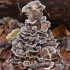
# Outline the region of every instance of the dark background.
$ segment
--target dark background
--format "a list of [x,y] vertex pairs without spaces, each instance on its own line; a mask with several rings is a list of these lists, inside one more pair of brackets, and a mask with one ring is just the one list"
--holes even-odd
[[[40,2],[46,6],[46,9],[44,11],[44,15],[47,16],[47,21],[48,19],[51,23],[52,28],[51,26],[51,28],[52,30],[60,24],[64,24],[69,31],[70,31],[70,0],[40,0]],[[33,0],[0,0],[0,18],[7,17],[8,17],[8,16],[19,20],[19,21],[24,23],[24,22],[27,17],[26,18],[25,13],[21,14],[20,15],[20,11],[22,8],[22,7],[31,1]],[[19,8],[18,7],[18,3],[19,5]],[[20,9],[20,10],[18,9],[21,8]]]

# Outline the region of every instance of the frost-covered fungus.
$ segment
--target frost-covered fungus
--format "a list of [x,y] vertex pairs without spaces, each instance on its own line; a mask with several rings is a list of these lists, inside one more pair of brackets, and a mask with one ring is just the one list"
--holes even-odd
[[46,6],[42,5],[39,1],[33,1],[27,4],[27,5],[22,8],[22,12],[26,12],[28,17],[29,18],[25,20],[25,25],[23,26],[18,34],[18,36],[14,37],[12,40],[12,49],[11,49],[14,54],[15,55],[13,56],[18,58],[14,58],[10,61],[14,64],[16,63],[17,65],[22,67],[22,70],[40,70],[40,68],[42,68],[41,70],[54,70],[54,68],[57,70],[56,67],[57,65],[55,64],[61,64],[59,61],[59,57],[60,57],[59,53],[56,48],[57,48],[58,44],[57,45],[56,40],[53,35],[50,29],[49,30],[50,24],[50,22],[48,21],[46,21],[46,17],[42,15],[44,14],[42,13],[45,7]]
[[19,42],[20,41],[16,38],[18,37],[14,37],[12,40],[12,46],[15,46],[16,48],[16,46]]
[[29,26],[27,27],[22,27],[20,32],[24,34],[30,33],[30,27]]
[[[27,23],[34,24],[38,21],[41,21],[41,16],[43,15],[42,11],[44,10],[45,6],[43,5],[38,1],[34,1],[27,4],[27,5],[22,8],[22,12],[26,12],[28,16],[28,20],[25,21],[29,22]],[[39,22],[39,23],[40,23],[41,22]]]
[[47,32],[47,31],[50,26],[50,22],[45,20],[42,20],[41,23],[41,31]]
[[44,4],[43,6],[39,1],[33,1],[27,4],[27,5],[22,8],[22,12],[27,12],[28,8],[35,9],[35,10],[41,8],[43,11],[45,8]]
[[46,16],[42,16],[41,19],[42,20],[46,21],[47,17]]

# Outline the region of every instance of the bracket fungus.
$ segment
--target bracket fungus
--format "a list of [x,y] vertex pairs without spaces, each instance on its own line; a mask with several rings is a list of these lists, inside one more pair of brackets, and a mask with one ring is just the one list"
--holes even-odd
[[55,70],[53,69],[57,68],[56,66],[55,68],[56,64],[62,64],[59,61],[59,56],[60,58],[59,52],[57,50],[58,43],[57,45],[56,41],[57,41],[54,37],[50,29],[49,30],[50,24],[50,22],[46,20],[46,16],[43,16],[43,11],[45,8],[44,4],[43,6],[39,1],[32,1],[22,8],[22,12],[26,12],[26,14],[28,17],[29,18],[25,20],[25,24],[21,29],[17,36],[12,39],[12,48],[11,50],[14,54],[14,58],[13,58],[10,60],[12,63],[22,67],[22,70],[40,70],[41,67],[42,69],[43,70]]

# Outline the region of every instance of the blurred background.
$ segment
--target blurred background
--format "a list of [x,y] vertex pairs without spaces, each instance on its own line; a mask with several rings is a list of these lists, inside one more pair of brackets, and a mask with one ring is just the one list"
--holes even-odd
[[[65,26],[70,32],[70,0],[40,0],[40,2],[46,6],[46,9],[44,11],[44,15],[47,16],[47,21],[48,19],[51,23],[52,27],[51,28],[52,30],[60,24],[66,25]],[[20,15],[20,11],[24,5],[25,5],[31,1],[34,1],[32,0],[0,0],[0,18],[9,16],[10,17],[15,18],[22,22],[24,22],[27,17],[26,17],[24,12],[23,15]]]

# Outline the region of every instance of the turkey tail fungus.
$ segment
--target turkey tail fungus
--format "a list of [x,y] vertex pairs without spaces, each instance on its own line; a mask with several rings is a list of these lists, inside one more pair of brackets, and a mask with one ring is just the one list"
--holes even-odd
[[25,20],[25,24],[21,29],[17,36],[15,36],[12,40],[12,46],[11,51],[13,52],[14,56],[14,57],[10,59],[10,63],[11,61],[13,65],[19,65],[17,66],[21,67],[22,70],[63,70],[64,68],[59,52],[59,50],[57,50],[58,44],[55,42],[58,41],[54,38],[53,34],[49,28],[50,26],[50,22],[46,20],[46,16],[43,16],[43,11],[45,8],[45,6],[44,5],[39,2],[41,1],[32,1],[22,8],[22,12],[26,12],[26,14],[28,18],[28,19]]

